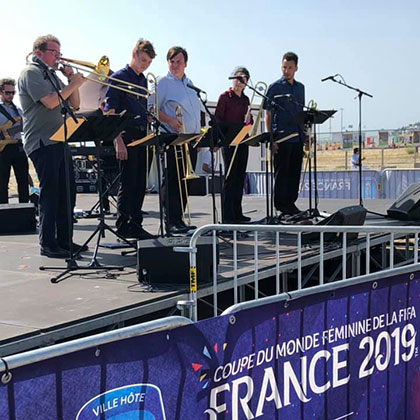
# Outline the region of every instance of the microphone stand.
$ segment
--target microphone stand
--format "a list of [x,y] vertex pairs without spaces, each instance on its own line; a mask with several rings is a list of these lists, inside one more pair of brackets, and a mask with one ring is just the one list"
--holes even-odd
[[[78,255],[73,255],[73,242],[72,238],[73,234],[73,209],[71,203],[70,178],[69,174],[70,164],[69,160],[67,118],[67,114],[77,123],[77,119],[67,100],[64,99],[61,93],[61,88],[58,80],[50,68],[40,60],[35,60],[34,64],[40,66],[44,71],[44,79],[49,81],[54,90],[57,94],[63,122],[64,132],[64,158],[65,178],[65,182],[67,193],[66,201],[67,203],[67,214],[68,230],[69,252],[70,258],[66,258],[66,271],[71,270],[77,267],[76,259]],[[43,270],[61,268],[63,267],[50,267],[42,266],[38,269]]]
[[357,92],[359,112],[359,125],[358,132],[359,154],[359,205],[363,207],[362,186],[362,99],[363,95],[373,98],[372,95],[357,88],[347,84],[343,78],[343,81],[335,79],[334,75],[330,80]]
[[[208,124],[212,127],[211,148],[211,168],[212,184],[211,182],[212,190],[212,204],[213,220],[213,224],[219,223],[217,216],[216,202],[215,195],[215,180],[214,155],[213,150],[218,144],[218,139],[220,135],[219,128],[218,124],[214,116],[209,109],[207,105],[207,97],[203,99],[200,95],[200,93],[206,94],[205,92],[199,89],[194,86],[187,86],[191,89],[195,90],[199,99],[203,106],[206,112],[210,119],[210,123]],[[221,200],[222,205],[223,207],[223,200]]]

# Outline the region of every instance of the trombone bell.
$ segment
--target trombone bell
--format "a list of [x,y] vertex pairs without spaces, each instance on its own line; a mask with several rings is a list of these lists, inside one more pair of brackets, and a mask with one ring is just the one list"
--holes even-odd
[[107,78],[110,70],[110,59],[105,55],[99,59],[98,64],[94,65],[96,64],[90,62],[61,57],[60,62],[61,64],[65,65],[68,63],[92,69],[98,76],[98,80],[103,80]]

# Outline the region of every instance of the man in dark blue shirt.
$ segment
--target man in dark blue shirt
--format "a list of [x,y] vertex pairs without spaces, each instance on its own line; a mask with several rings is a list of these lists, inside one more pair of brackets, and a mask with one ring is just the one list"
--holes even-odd
[[[142,214],[141,210],[145,196],[147,173],[147,167],[146,148],[141,146],[126,147],[127,144],[146,135],[147,127],[147,100],[146,96],[147,80],[143,73],[150,65],[156,55],[152,44],[148,40],[139,39],[133,49],[131,61],[126,67],[114,73],[112,77],[144,88],[130,88],[131,91],[139,93],[145,96],[138,96],[111,87],[107,89],[105,111],[111,113],[120,113],[125,110],[127,116],[133,117],[124,132],[115,139],[116,158],[121,162],[121,174],[120,185],[117,198],[117,207],[118,211],[116,225],[118,234],[126,238],[149,239],[154,237],[142,228]],[[112,84],[128,89],[127,85],[112,81]]]
[[270,85],[266,95],[283,109],[272,109],[269,102],[265,101],[266,116],[265,121],[267,131],[278,132],[282,131],[286,134],[297,133],[294,137],[275,145],[274,154],[275,183],[274,188],[274,204],[277,210],[284,214],[297,214],[299,210],[295,204],[298,194],[303,154],[304,132],[303,127],[293,120],[296,115],[303,110],[302,106],[305,102],[305,90],[304,85],[294,79],[297,69],[298,57],[295,53],[286,52],[282,60],[282,78]]

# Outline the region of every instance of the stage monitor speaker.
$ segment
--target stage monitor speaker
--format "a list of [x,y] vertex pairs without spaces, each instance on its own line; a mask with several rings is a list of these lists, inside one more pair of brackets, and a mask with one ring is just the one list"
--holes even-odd
[[30,233],[32,233],[36,231],[35,207],[33,203],[18,203],[14,204],[0,204],[0,234]]
[[[137,264],[137,275],[139,281],[148,283],[189,284],[189,253],[181,252],[174,252],[173,247],[180,247],[189,246],[190,237],[170,237],[138,241]],[[213,259],[212,247],[213,239],[209,237],[198,238],[196,260],[198,286],[212,281],[213,273],[213,267],[212,263]],[[217,261],[218,263],[219,254],[217,245]]]
[[188,194],[191,196],[205,196],[207,192],[206,191],[206,178],[202,176],[198,177],[200,178],[196,178],[188,180]]
[[391,206],[387,211],[388,216],[394,219],[408,221],[420,220],[420,184],[411,184],[405,191]]
[[[316,224],[318,225],[347,226],[362,226],[365,222],[367,210],[361,206],[349,206],[339,210],[335,213]],[[324,242],[332,242],[341,240],[342,236],[338,231],[337,233],[324,233]],[[319,233],[311,233],[307,235],[303,235],[303,243],[314,242],[319,242],[320,237]],[[347,236],[347,240],[352,240],[357,239],[359,233],[349,233]]]

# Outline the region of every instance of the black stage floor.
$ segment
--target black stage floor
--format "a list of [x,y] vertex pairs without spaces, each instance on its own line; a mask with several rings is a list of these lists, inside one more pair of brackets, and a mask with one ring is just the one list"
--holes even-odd
[[[121,256],[121,250],[100,248],[98,260],[107,264],[123,265],[125,270],[108,272],[103,270],[76,271],[70,278],[65,278],[57,284],[52,284],[49,279],[61,270],[40,270],[39,266],[65,266],[65,261],[40,257],[37,234],[0,236],[0,356],[31,348],[97,330],[117,325],[121,322],[161,311],[168,311],[174,307],[179,299],[186,299],[186,287],[163,286],[154,286],[152,290],[138,282],[136,272],[136,259],[135,255]],[[191,197],[190,209],[193,223],[199,226],[212,223],[211,196]],[[144,218],[144,227],[153,234],[157,234],[159,225],[157,195],[146,195],[144,210],[150,213]],[[262,219],[265,215],[265,199],[259,196],[244,196],[244,212],[254,220]],[[97,219],[82,219],[75,226],[75,241],[81,243],[86,240],[96,226]],[[356,200],[320,200],[319,210],[331,213],[342,207],[358,204]],[[366,200],[365,205],[369,210],[384,213],[392,202],[388,200]],[[77,197],[77,208],[87,210],[96,202],[96,195],[82,194]],[[78,263],[82,265],[89,262],[94,246],[92,241],[89,250]],[[101,243],[114,243],[117,239],[108,232]],[[369,217],[369,224],[397,223]],[[113,227],[115,216],[106,216],[107,223]],[[307,208],[307,200],[301,200],[297,203],[300,208]],[[229,278],[228,270],[223,270],[223,278]]]

